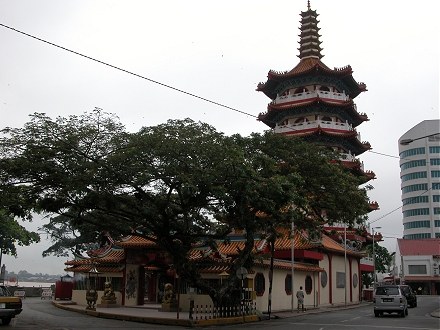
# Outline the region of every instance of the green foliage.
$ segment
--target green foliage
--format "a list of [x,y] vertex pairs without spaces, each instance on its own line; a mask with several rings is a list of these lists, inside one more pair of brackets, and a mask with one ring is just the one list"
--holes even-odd
[[[392,262],[392,257],[391,255],[385,247],[381,246],[376,242],[374,242],[375,265],[376,271],[376,272],[385,273],[389,272],[390,267]],[[366,251],[369,255],[373,256],[373,245],[371,244],[366,247]]]
[[359,181],[330,160],[335,157],[317,146],[269,132],[243,137],[239,135],[225,136],[210,125],[189,120],[171,120],[164,124],[143,128],[137,133],[127,133],[116,117],[97,109],[91,113],[52,120],[43,114],[34,114],[31,121],[22,128],[4,129],[0,141],[0,190],[4,198],[3,208],[15,215],[28,219],[33,212],[46,213],[54,215],[44,229],[49,232],[54,243],[45,253],[62,255],[67,249],[79,254],[87,249],[87,243],[99,242],[103,236],[109,235],[116,239],[132,233],[154,240],[173,257],[174,267],[192,284],[210,291],[209,284],[202,281],[197,269],[202,265],[188,261],[188,252],[195,243],[205,242],[215,250],[215,240],[222,239],[234,228],[246,229],[246,245],[233,265],[232,274],[238,267],[251,265],[254,239],[258,234],[273,237],[278,226],[289,226],[293,219],[297,228],[318,230],[325,223],[362,221],[362,216],[367,213],[368,201],[365,190],[358,188]]
[[27,246],[33,243],[39,242],[40,238],[38,233],[33,232],[26,230],[26,228],[20,225],[18,221],[4,211],[0,209],[0,248],[3,254],[8,254],[13,256],[17,256],[17,251],[16,249],[17,245],[23,246]]

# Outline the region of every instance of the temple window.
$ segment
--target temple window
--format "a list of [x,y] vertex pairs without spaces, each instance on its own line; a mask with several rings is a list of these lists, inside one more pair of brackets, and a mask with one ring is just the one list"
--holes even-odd
[[319,89],[321,91],[330,91],[330,88],[326,86],[320,86]]
[[331,122],[332,120],[332,118],[328,116],[325,116],[321,118],[321,120],[327,122]]
[[306,294],[311,294],[313,286],[312,285],[312,279],[310,275],[307,275],[305,279],[305,288]]
[[263,274],[261,273],[257,273],[255,277],[254,284],[255,285],[254,290],[256,291],[256,295],[258,296],[262,296],[264,294],[265,290],[265,278]]

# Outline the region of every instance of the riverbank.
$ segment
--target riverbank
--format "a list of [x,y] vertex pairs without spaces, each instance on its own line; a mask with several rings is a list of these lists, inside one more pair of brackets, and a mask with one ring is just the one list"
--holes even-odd
[[5,281],[4,284],[5,286],[12,287],[20,287],[18,288],[30,287],[28,288],[35,287],[48,288],[52,286],[55,286],[55,282],[37,282],[27,281],[13,282]]
[[[20,295],[20,296],[29,297],[41,297],[43,296],[43,292],[45,289],[50,288],[52,292],[55,292],[55,284],[49,283],[38,283],[43,285],[39,286],[32,285],[37,283],[30,282],[23,282],[18,285],[10,286],[12,285],[7,285],[7,287],[9,291],[12,295],[14,295],[16,291],[24,291],[24,295]],[[32,286],[25,286],[21,284],[24,284],[29,285],[27,284],[31,283]]]

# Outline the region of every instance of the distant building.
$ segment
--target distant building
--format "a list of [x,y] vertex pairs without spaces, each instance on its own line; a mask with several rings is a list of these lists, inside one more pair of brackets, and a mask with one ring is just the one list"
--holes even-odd
[[417,239],[440,238],[440,120],[425,120],[415,126],[402,135],[399,141],[400,171],[401,183],[403,224],[404,228],[403,235],[403,239]]
[[431,239],[416,240],[400,239],[397,240],[396,263],[399,278],[401,283],[410,285],[417,294],[433,294],[440,295],[440,238],[433,238]]

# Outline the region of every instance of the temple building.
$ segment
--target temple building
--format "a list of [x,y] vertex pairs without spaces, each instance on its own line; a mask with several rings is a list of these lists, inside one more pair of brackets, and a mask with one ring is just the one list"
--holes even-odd
[[[299,62],[292,70],[284,72],[269,71],[267,82],[258,84],[257,90],[262,92],[271,99],[265,113],[259,114],[258,119],[279,134],[294,136],[325,146],[338,152],[343,165],[361,178],[363,184],[375,178],[375,173],[364,169],[363,164],[357,157],[371,148],[370,144],[361,140],[356,128],[368,118],[366,114],[359,113],[353,100],[366,89],[366,84],[355,82],[350,66],[332,70],[322,62],[317,15],[308,2],[308,9],[301,14]],[[364,259],[363,246],[371,243],[372,238],[366,227],[346,228],[341,224],[328,228],[319,239],[309,237],[307,232],[295,231],[292,238],[289,230],[281,228],[275,243],[273,269],[271,274],[268,246],[264,237],[255,237],[254,253],[261,258],[246,273],[244,289],[257,310],[266,311],[271,297],[277,297],[271,301],[271,310],[284,310],[293,308],[294,294],[301,285],[305,292],[305,306],[314,307],[348,303],[358,303],[362,298],[362,273],[374,271],[372,261]],[[180,309],[188,310],[190,300],[201,305],[212,305],[209,295],[189,287],[172,271],[170,258],[152,242],[134,235],[130,236],[89,253],[89,257],[79,257],[66,263],[66,270],[74,273],[76,281],[73,298],[76,302],[85,304],[85,291],[92,281],[98,291],[102,291],[104,282],[112,281],[118,304],[126,306],[161,302],[165,283],[179,283]],[[231,264],[239,251],[245,245],[245,236],[238,231],[230,234],[227,241],[216,241],[217,252],[202,243],[191,251],[191,259],[210,258],[216,261],[212,267],[200,270],[201,277],[220,283],[229,275]],[[96,268],[99,273],[94,280],[89,270]],[[273,280],[272,292],[268,292],[270,276]],[[371,210],[377,209],[377,203],[371,203]]]

